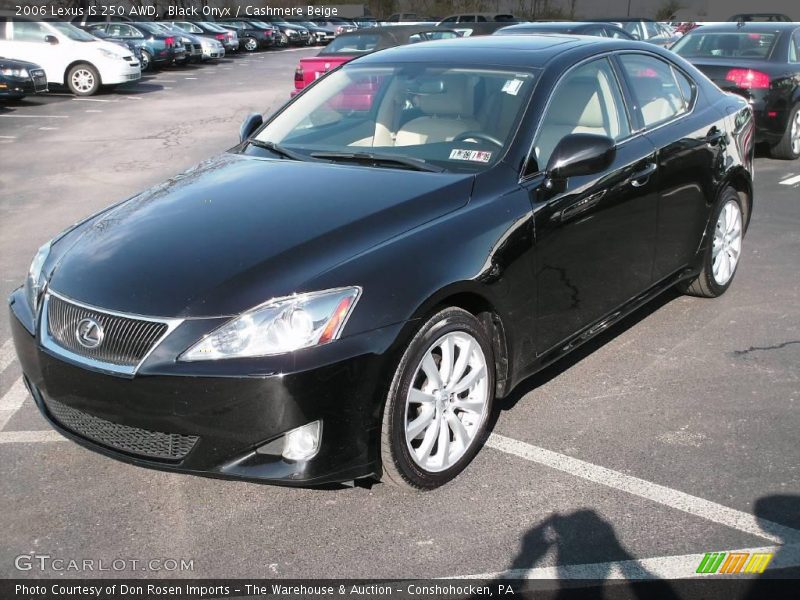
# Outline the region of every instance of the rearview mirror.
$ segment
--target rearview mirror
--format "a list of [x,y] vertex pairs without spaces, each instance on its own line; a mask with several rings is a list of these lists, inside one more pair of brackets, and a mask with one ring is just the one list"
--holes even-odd
[[59,41],[57,37],[52,35],[47,35],[44,37],[44,41],[49,44],[54,45],[60,44],[59,43]]
[[239,137],[240,135],[240,142],[243,142],[249,138],[263,123],[263,118],[261,114],[255,113],[250,113],[244,120],[240,128]]
[[616,151],[615,141],[607,136],[582,133],[573,133],[562,138],[556,146],[551,155],[546,170],[547,177],[553,180],[563,180],[571,177],[594,174],[604,171],[612,164]]

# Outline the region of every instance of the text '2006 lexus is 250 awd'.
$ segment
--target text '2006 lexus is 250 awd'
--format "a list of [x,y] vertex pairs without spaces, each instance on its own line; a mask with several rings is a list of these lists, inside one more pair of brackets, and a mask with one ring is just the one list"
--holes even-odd
[[745,100],[722,92],[689,63],[665,50],[639,42],[551,35],[469,38],[416,44],[361,57],[315,81],[268,120],[252,114],[242,126],[240,144],[224,154],[84,220],[40,247],[24,285],[9,297],[13,335],[26,382],[40,410],[58,431],[88,448],[139,466],[292,485],[312,485],[373,477],[415,489],[432,489],[457,476],[481,447],[493,405],[524,380],[673,285],[697,296],[718,297],[732,284],[752,206],[753,117]]

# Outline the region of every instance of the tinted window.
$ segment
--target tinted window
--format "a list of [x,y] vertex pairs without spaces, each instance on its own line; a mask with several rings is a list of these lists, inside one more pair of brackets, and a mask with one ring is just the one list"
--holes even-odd
[[611,38],[616,39],[629,39],[629,36],[626,36],[624,30],[613,28],[606,28],[606,35]]
[[629,135],[630,131],[621,93],[612,69],[607,59],[599,59],[577,68],[569,73],[559,84],[550,101],[547,111],[544,116],[534,146],[535,157],[540,170],[545,167],[554,148],[562,138],[571,133],[590,133],[609,136],[618,141]]
[[673,75],[672,69],[666,62],[644,55],[624,54],[620,58],[631,87],[635,102],[642,115],[645,126],[652,126],[668,120],[685,111],[686,107],[682,93]]
[[694,83],[685,75],[680,71],[674,68],[673,69],[673,73],[681,92],[686,106],[688,109],[693,104],[696,87]]
[[442,22],[445,23],[452,23],[457,22],[458,18],[459,17],[452,16],[454,17],[449,17],[443,20]]
[[0,17],[0,39],[6,39],[6,35],[7,19],[6,17]]
[[702,29],[687,34],[676,43],[671,49],[682,57],[689,58],[737,57],[748,58],[768,58],[777,39],[777,35],[773,33],[721,32],[711,33],[702,33]]
[[376,49],[380,41],[380,34],[364,34],[341,36],[336,38],[325,47],[320,53],[320,55],[337,54],[360,54],[370,52]]
[[795,33],[793,37],[793,42],[790,46],[790,62],[800,62],[800,33]]
[[647,34],[647,38],[655,37],[663,34],[658,25],[654,22],[644,22],[644,27]]
[[464,15],[466,16],[462,16],[459,20],[459,22],[475,22],[475,16],[473,15]]

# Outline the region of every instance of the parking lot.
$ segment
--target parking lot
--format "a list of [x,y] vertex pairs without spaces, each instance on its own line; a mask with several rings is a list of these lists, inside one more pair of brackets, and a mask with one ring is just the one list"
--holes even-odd
[[[67,559],[192,559],[193,571],[159,571],[159,577],[448,577],[507,574],[528,577],[691,577],[705,552],[779,547],[771,566],[795,569],[800,565],[800,276],[800,162],[773,161],[762,151],[756,161],[755,207],[739,273],[730,291],[716,301],[668,294],[525,384],[501,404],[486,447],[455,482],[428,494],[405,494],[382,484],[327,489],[292,489],[155,472],[113,461],[66,441],[46,425],[22,385],[6,318],[0,319],[0,531],[0,576],[83,577],[92,573],[51,569],[19,572],[14,558],[31,553]],[[5,297],[21,283],[37,246],[80,218],[154,184],[236,144],[241,120],[250,112],[270,113],[288,98],[297,60],[318,50],[301,49],[232,56],[213,65],[165,69],[110,93],[82,99],[56,92],[0,106],[0,237],[1,293]],[[101,576],[153,576],[131,568]]]

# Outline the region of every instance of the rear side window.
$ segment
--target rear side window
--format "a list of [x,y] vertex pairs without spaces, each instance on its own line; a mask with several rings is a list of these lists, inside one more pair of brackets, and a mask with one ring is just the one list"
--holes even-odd
[[672,67],[661,60],[645,55],[629,54],[619,56],[633,95],[635,103],[641,113],[645,127],[650,127],[665,122],[686,111],[687,107],[683,94],[674,76]]
[[[800,32],[793,34],[793,39],[790,45],[790,62],[800,62]],[[0,32],[0,36],[2,35]]]
[[376,34],[358,34],[360,35],[341,36],[336,38],[321,51],[319,55],[338,54],[360,54],[370,52],[376,49],[380,41],[380,35]]
[[685,103],[687,110],[690,109],[693,104],[696,91],[696,85],[684,74],[673,67],[672,70],[677,83],[679,87]]

